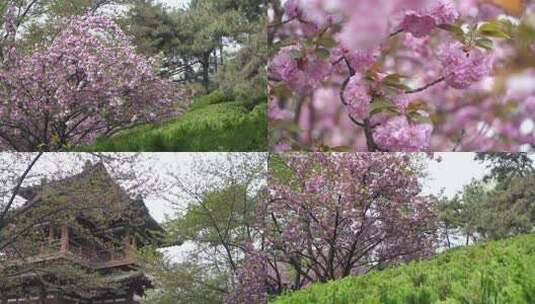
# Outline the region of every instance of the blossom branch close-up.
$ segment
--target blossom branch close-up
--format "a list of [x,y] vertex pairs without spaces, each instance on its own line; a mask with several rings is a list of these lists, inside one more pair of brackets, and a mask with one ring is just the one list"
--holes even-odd
[[506,1],[444,0],[436,1],[414,0],[378,1],[321,1],[288,0],[272,4],[269,14],[271,24],[268,37],[272,55],[269,64],[269,114],[272,128],[270,142],[274,151],[303,150],[354,151],[518,151],[532,150],[535,143],[533,115],[535,111],[535,2],[519,0],[516,6]]

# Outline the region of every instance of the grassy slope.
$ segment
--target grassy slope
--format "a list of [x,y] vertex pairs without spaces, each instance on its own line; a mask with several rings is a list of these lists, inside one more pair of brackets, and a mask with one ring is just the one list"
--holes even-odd
[[216,92],[212,94],[196,99],[189,110],[182,116],[160,124],[146,125],[139,126],[121,133],[110,138],[99,138],[93,145],[80,149],[86,151],[215,151],[265,151],[267,146],[267,136],[266,103],[260,103],[250,110],[242,103],[225,101],[223,96]]
[[362,276],[351,277],[334,282],[313,285],[309,288],[280,297],[272,302],[276,304],[388,304],[432,304],[535,304],[535,235],[527,235],[501,241],[489,242],[476,246],[453,249],[439,255],[429,261],[413,263]]

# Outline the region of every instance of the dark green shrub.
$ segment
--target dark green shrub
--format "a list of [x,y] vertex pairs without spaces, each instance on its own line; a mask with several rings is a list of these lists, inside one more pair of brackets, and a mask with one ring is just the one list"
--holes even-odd
[[231,99],[227,98],[224,93],[218,90],[217,90],[207,95],[204,95],[197,97],[194,98],[191,105],[189,110],[191,111],[205,107],[210,105],[231,101]]
[[[262,103],[257,105],[250,111],[239,102],[224,102],[207,105],[190,110],[181,117],[160,124],[139,126],[110,138],[100,138],[93,145],[79,149],[83,151],[108,151],[112,152],[131,151],[149,151],[153,152],[162,151],[266,151],[267,147],[267,103]],[[206,103],[217,101],[217,95],[201,100]]]

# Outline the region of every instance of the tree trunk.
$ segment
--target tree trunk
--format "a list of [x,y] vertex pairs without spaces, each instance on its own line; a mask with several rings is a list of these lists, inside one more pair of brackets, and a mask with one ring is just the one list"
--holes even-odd
[[451,248],[451,245],[449,232],[449,228],[447,225],[445,229],[447,244],[448,248]]
[[202,62],[203,84],[206,94],[210,93],[209,92],[209,69],[210,63],[209,61],[211,52],[212,51],[204,53],[204,54],[202,58]]
[[214,49],[213,53],[214,59],[214,69],[216,73],[218,70],[218,58],[217,49]]
[[470,245],[469,244],[470,236],[470,232],[467,232],[466,237],[466,246]]
[[224,46],[223,45],[222,38],[220,38],[219,48],[220,58],[220,63],[222,67],[224,64],[224,58],[223,60],[224,55],[223,50]]

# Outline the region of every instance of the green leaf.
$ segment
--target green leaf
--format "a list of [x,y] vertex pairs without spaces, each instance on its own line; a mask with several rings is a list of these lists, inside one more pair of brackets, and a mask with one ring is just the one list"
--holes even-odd
[[389,74],[384,78],[384,82],[389,82],[398,83],[400,82],[402,78],[406,78],[407,77],[399,74]]
[[399,109],[393,104],[389,101],[385,99],[376,99],[371,103],[370,108],[371,115],[373,115],[384,112],[388,112],[392,113],[399,114]]
[[503,27],[501,23],[493,21],[489,22],[482,23],[478,28],[478,31],[480,35],[491,37],[510,39],[509,35],[505,33]]
[[370,81],[374,81],[376,80],[378,75],[376,74],[378,73],[372,70],[367,70],[369,71],[366,71],[365,75],[365,79]]
[[280,98],[287,98],[293,95],[292,91],[284,84],[282,83],[277,85],[276,85],[272,88],[274,96],[276,96]]
[[430,110],[429,107],[428,103],[422,100],[417,100],[419,101],[414,101],[409,104],[407,108],[407,112],[417,112],[421,110],[428,111]]
[[476,45],[480,47],[488,50],[492,50],[493,48],[493,42],[491,39],[485,38],[480,38],[476,40]]
[[404,78],[405,78],[405,76],[398,74],[389,74],[391,75],[387,75],[383,80],[382,83],[387,86],[402,90],[407,90],[410,88],[409,87],[401,83],[401,79]]
[[352,152],[354,150],[353,147],[349,146],[339,146],[335,147],[330,147],[328,151],[333,152]]
[[308,48],[310,48],[314,47],[315,44],[314,43],[313,39],[305,39],[303,42],[304,46]]
[[400,83],[398,83],[384,82],[383,84],[389,87],[391,87],[400,90],[406,91],[411,89],[410,87],[404,84]]
[[337,46],[337,42],[332,37],[328,36],[323,36],[317,39],[317,44],[322,46],[326,48],[333,48]]
[[296,50],[294,49],[289,52],[290,57],[292,57],[294,59],[301,59],[305,57],[305,53],[304,50]]
[[517,38],[516,41],[522,46],[526,48],[531,46],[535,41],[535,27],[534,27],[527,23],[522,23],[518,26],[516,34]]
[[431,118],[428,116],[421,115],[419,112],[415,111],[412,111],[407,114],[407,115],[410,121],[420,124],[428,123],[432,123]]
[[322,48],[318,48],[315,50],[315,54],[318,58],[323,59],[328,59],[330,55],[330,51],[328,49]]
[[441,29],[448,31],[452,33],[456,39],[464,43],[465,39],[466,40],[464,31],[463,31],[461,27],[454,25],[444,24],[440,24],[442,25],[437,26]]
[[293,133],[298,134],[299,134],[305,131],[304,130],[300,128],[300,126],[294,123],[288,123],[286,126],[286,130]]

